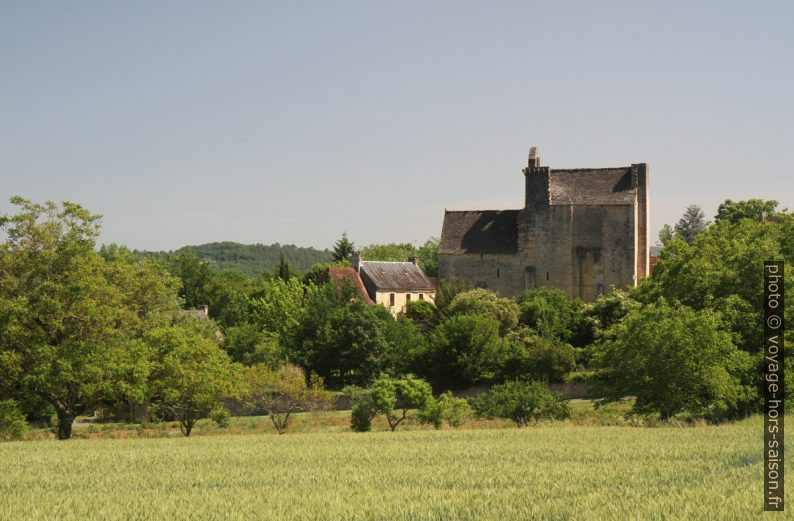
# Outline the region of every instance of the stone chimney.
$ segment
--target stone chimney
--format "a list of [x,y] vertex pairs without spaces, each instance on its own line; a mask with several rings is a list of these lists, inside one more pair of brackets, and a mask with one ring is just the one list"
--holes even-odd
[[360,273],[361,265],[362,260],[363,262],[363,257],[360,251],[354,251],[351,256],[351,260],[352,266],[356,271]]
[[541,162],[538,147],[534,146],[529,148],[528,168],[533,169],[541,166]]
[[409,262],[410,262],[415,265],[418,265],[418,260],[415,254],[409,258]]

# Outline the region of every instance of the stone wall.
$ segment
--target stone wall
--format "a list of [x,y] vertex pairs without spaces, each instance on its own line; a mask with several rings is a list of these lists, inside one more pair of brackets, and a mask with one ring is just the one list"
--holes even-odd
[[519,295],[525,288],[524,264],[522,257],[518,254],[457,254],[451,255],[439,254],[439,273],[442,278],[449,278],[455,276],[461,277],[478,287],[490,289],[504,296],[514,297]]

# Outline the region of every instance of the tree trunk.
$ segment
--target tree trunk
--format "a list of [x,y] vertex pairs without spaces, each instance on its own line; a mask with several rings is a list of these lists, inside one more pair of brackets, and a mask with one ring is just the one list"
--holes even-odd
[[58,431],[57,436],[59,440],[66,440],[71,438],[72,432],[72,428],[75,415],[69,413],[60,409],[56,409],[58,420]]

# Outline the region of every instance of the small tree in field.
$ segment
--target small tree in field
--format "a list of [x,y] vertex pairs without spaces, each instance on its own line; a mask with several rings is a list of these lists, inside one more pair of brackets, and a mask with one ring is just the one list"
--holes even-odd
[[547,386],[539,382],[510,381],[496,386],[478,396],[474,401],[474,406],[479,416],[489,418],[499,417],[508,418],[514,421],[518,427],[527,426],[533,418],[536,424],[543,418],[562,419],[571,416],[568,402],[561,394],[550,391]]
[[[371,389],[375,411],[385,415],[391,430],[395,431],[399,424],[408,418],[408,409],[414,409],[422,410],[433,403],[432,388],[427,382],[409,375],[402,379],[395,380],[386,375],[381,375],[373,384]],[[394,411],[400,401],[399,412]]]
[[223,399],[238,397],[241,391],[240,366],[231,362],[227,354],[219,347],[214,339],[207,338],[189,327],[171,327],[154,330],[147,335],[147,342],[159,347],[160,357],[155,373],[153,386],[163,408],[174,416],[179,422],[181,431],[186,437],[190,435],[196,422],[200,419],[209,416],[211,412],[222,404]]
[[438,399],[431,402],[420,412],[420,421],[431,424],[437,429],[440,429],[445,420],[450,427],[457,428],[470,418],[472,413],[472,409],[467,400],[453,396],[450,390],[441,395]]
[[246,379],[248,387],[247,401],[250,406],[263,409],[267,411],[278,434],[282,434],[286,431],[295,412],[321,410],[329,409],[333,404],[333,394],[324,389],[323,380],[316,375],[312,374],[311,387],[307,385],[305,374],[302,368],[292,364],[286,364],[275,370],[264,364],[260,364],[251,367],[248,371]]

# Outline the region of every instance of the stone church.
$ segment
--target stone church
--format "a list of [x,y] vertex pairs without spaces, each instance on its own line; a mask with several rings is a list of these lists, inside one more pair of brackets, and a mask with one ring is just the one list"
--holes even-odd
[[637,285],[649,273],[649,230],[648,167],[643,163],[613,168],[554,169],[541,165],[537,148],[531,147],[528,165],[523,171],[525,179],[525,208],[512,210],[445,211],[439,253],[439,278],[460,276],[476,286],[491,289],[505,296],[516,296],[525,290],[544,286],[564,290],[570,297],[591,301],[611,287],[623,288]]

